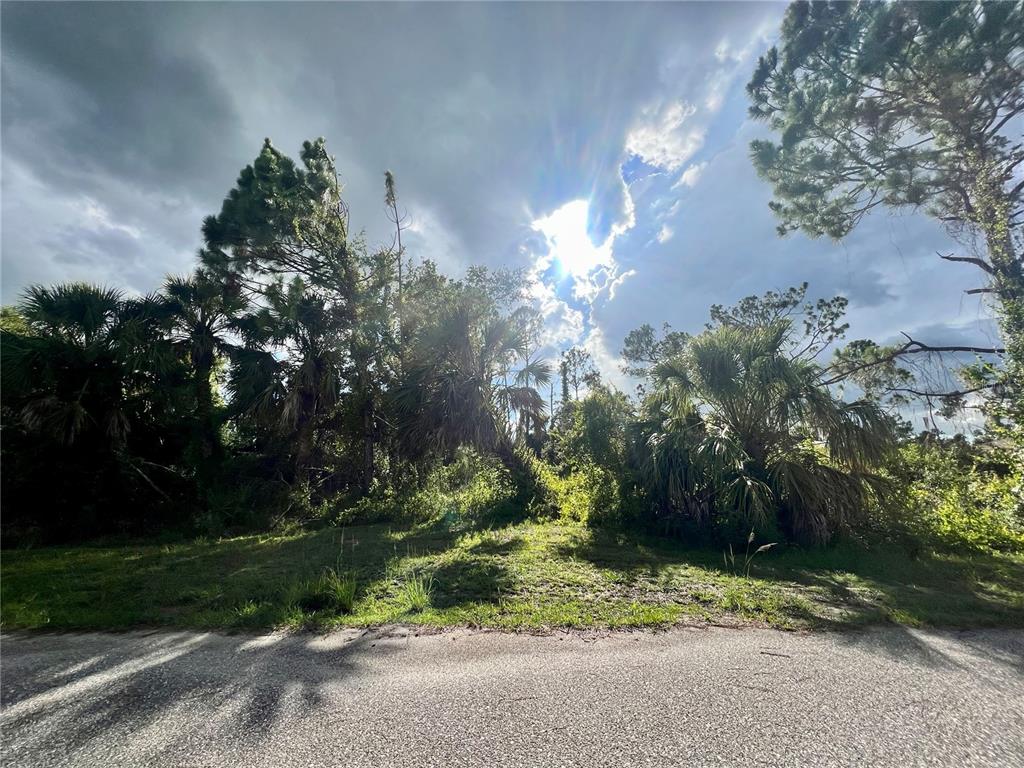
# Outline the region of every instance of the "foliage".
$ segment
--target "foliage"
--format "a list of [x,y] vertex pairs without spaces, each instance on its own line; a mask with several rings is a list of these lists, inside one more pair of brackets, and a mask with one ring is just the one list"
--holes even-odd
[[400,584],[397,591],[398,601],[408,612],[422,612],[429,608],[435,585],[434,578],[427,574],[415,572],[404,579]]
[[849,327],[843,320],[848,303],[845,297],[822,298],[813,303],[806,300],[808,283],[804,282],[799,286],[789,288],[783,292],[769,291],[760,296],[754,295],[745,297],[732,307],[715,304],[709,310],[711,321],[706,328],[729,327],[753,332],[786,321],[790,325],[786,335],[787,353],[794,358],[815,359],[835,342],[843,338]]
[[[405,455],[416,460],[430,455],[449,456],[458,448],[466,446],[487,452],[495,452],[508,462],[512,461],[512,415],[541,424],[544,420],[545,401],[528,382],[545,383],[551,374],[545,362],[528,359],[529,330],[513,316],[501,316],[488,296],[472,289],[457,290],[458,294],[450,305],[439,310],[436,323],[426,324],[418,334],[410,353],[407,371],[394,396],[400,444]],[[513,373],[512,366],[519,359],[524,364]]]
[[889,522],[913,541],[946,550],[983,552],[994,550],[1024,552],[1024,469],[990,446],[972,445],[963,440],[943,440],[926,434],[926,439],[903,446],[893,471],[904,491],[899,505],[889,512]]
[[536,461],[536,470],[542,486],[560,516],[565,519],[584,523],[593,527],[612,527],[621,521],[621,501],[620,478],[605,468],[591,463],[580,464],[572,472],[562,473],[540,461]]
[[673,331],[668,323],[663,324],[660,339],[653,326],[646,323],[630,332],[624,340],[621,356],[625,363],[621,370],[628,375],[644,378],[650,375],[652,368],[664,359],[675,356],[682,351],[691,334],[679,331]]
[[[206,246],[200,254],[203,266],[230,290],[240,292],[252,308],[237,321],[243,344],[232,351],[229,384],[234,415],[264,452],[272,447],[288,451],[279,466],[287,482],[306,483],[320,455],[324,430],[330,426],[363,445],[362,485],[368,491],[375,475],[373,451],[379,435],[374,410],[394,364],[393,265],[388,253],[369,254],[361,243],[348,240],[348,220],[335,167],[322,139],[302,145],[301,167],[266,141],[256,161],[244,169],[217,216],[207,217],[202,227]],[[349,394],[347,409],[339,409],[343,391]]]
[[[133,526],[139,531],[157,527],[154,515],[131,513],[133,507],[165,509],[174,527],[218,533],[228,528],[323,518],[361,494],[368,512],[388,498],[408,500],[408,478],[427,477],[465,446],[501,458],[525,498],[536,492],[521,446],[538,453],[546,438],[547,408],[537,388],[550,382],[550,367],[539,355],[540,319],[527,302],[522,272],[471,268],[461,282],[440,275],[430,261],[403,269],[395,176],[386,174],[385,191],[398,247],[371,252],[350,230],[335,164],[320,139],[304,143],[298,163],[266,141],[255,161],[244,168],[217,215],[206,217],[199,267],[187,277],[169,277],[158,295],[130,300],[116,290],[76,284],[31,288],[18,308],[5,309],[3,320],[5,465],[6,532],[33,527],[40,535],[84,538]],[[59,466],[61,483],[49,483],[42,467]],[[37,498],[54,514],[34,514]]]
[[306,613],[314,613],[322,611],[349,614],[353,612],[357,590],[356,576],[349,572],[341,572],[334,568],[326,567],[318,578],[303,588],[301,597],[296,601],[297,607]]
[[560,515],[596,526],[613,526],[626,522],[633,512],[632,503],[635,499],[635,479],[629,464],[631,432],[635,418],[635,409],[629,398],[612,387],[595,381],[582,399],[563,401],[555,416],[549,444],[548,456],[557,469],[544,465],[542,474],[544,486],[548,488]]
[[[542,324],[523,271],[470,268],[460,280],[441,275],[432,262],[405,263],[394,177],[386,174],[386,199],[396,234],[394,246],[373,252],[352,236],[334,163],[321,140],[305,143],[297,163],[266,142],[256,160],[244,169],[216,215],[206,218],[200,264],[188,277],[168,277],[158,294],[132,299],[113,289],[77,284],[33,288],[2,315],[4,532],[20,541],[152,533],[164,527],[212,536],[249,530],[374,523],[460,528],[550,516],[612,531],[640,523],[734,541],[750,532],[821,544],[863,525],[868,510],[922,540],[992,549],[1016,546],[1009,504],[1020,473],[963,464],[956,474],[930,459],[888,465],[890,480],[909,489],[899,509],[890,508],[880,470],[894,447],[893,423],[870,398],[901,370],[890,350],[862,340],[840,350],[827,368],[817,360],[844,338],[846,298],[808,300],[806,284],[711,307],[711,321],[699,335],[645,325],[628,335],[623,352],[629,373],[643,376],[650,391],[638,403],[602,380],[588,352],[574,347],[560,356],[563,401],[551,414],[540,389],[551,384]],[[358,577],[339,565],[292,584],[289,603],[301,615],[319,601],[329,613],[350,610]],[[987,438],[992,445],[1018,445],[1014,415],[991,408]],[[844,401],[832,387],[849,379],[861,385],[866,398]],[[980,364],[966,374],[985,382],[997,375]],[[238,610],[252,621],[262,608],[248,600]]]
[[16,314],[8,311],[2,334],[5,529],[15,536],[53,535],[72,539],[82,528],[96,532],[126,530],[159,518],[173,504],[189,506],[189,494],[181,454],[187,441],[189,417],[194,405],[186,388],[186,367],[173,345],[160,332],[160,315],[154,299],[126,299],[119,291],[75,283],[30,288]]
[[591,354],[583,348],[573,347],[562,353],[560,369],[564,389],[563,400],[568,400],[568,388],[572,387],[572,398],[579,400],[579,391],[581,386],[592,386],[600,381],[600,376],[594,364]]
[[194,410],[188,417],[191,431],[187,460],[195,469],[200,497],[206,496],[213,490],[224,454],[221,431],[223,413],[222,400],[215,392],[215,372],[221,359],[233,349],[229,338],[235,329],[235,321],[245,308],[245,302],[240,293],[225,286],[203,269],[197,269],[187,277],[170,276],[165,281],[162,294],[155,299],[162,326],[162,335],[186,365],[191,379]]
[[[1018,3],[908,3],[904,4],[796,2],[789,7],[782,28],[782,44],[761,57],[749,84],[752,116],[768,123],[782,137],[779,143],[756,141],[751,148],[757,168],[775,185],[778,199],[772,206],[782,219],[781,230],[802,229],[839,238],[848,233],[868,210],[881,205],[926,207],[938,215],[955,214],[963,223],[991,226],[971,199],[981,170],[992,171],[980,180],[1001,189],[1009,184],[1022,147],[1002,133],[1024,106],[1021,48],[1024,13]],[[1021,189],[1006,187],[1011,204],[1020,204]]]
[[757,555],[768,551],[777,545],[775,542],[764,544],[759,546],[751,552],[750,548],[753,544],[756,538],[754,530],[751,530],[747,538],[743,556],[739,566],[737,566],[736,554],[733,549],[731,541],[728,546],[728,553],[723,553],[723,559],[727,568],[733,573],[737,575],[741,573],[745,578],[749,578],[751,569],[753,562]]
[[713,327],[689,341],[683,353],[658,365],[654,371],[656,389],[645,405],[647,426],[641,460],[644,477],[657,496],[662,515],[679,515],[710,524],[721,518],[738,520],[746,527],[769,529],[778,523],[784,533],[796,539],[823,542],[860,519],[868,503],[883,489],[880,479],[872,470],[881,463],[894,438],[889,420],[871,401],[840,401],[820,382],[821,370],[810,358],[814,347],[791,355],[793,329],[787,319],[743,326],[731,323]]
[[1003,385],[1019,418],[1024,403],[1019,366],[1024,365],[1024,285],[1019,228],[1024,210],[1024,183],[1018,176],[1024,153],[1019,130],[1024,101],[1024,7],[1020,3],[974,2],[954,3],[795,2],[787,9],[780,44],[762,56],[748,85],[752,116],[767,123],[779,140],[757,140],[750,144],[754,165],[776,190],[771,206],[780,219],[780,234],[799,229],[813,236],[843,237],[877,206],[924,209],[972,246],[975,234],[983,241],[983,255],[943,256],[948,260],[977,266],[997,299],[1008,363]]
[[511,507],[515,492],[509,471],[496,460],[465,449],[457,452],[451,462],[432,468],[422,480],[402,489],[383,488],[334,513],[333,522],[337,525],[378,522],[419,523],[441,520],[477,520],[489,512]]
[[628,443],[628,433],[635,416],[633,405],[623,393],[604,385],[597,385],[590,390],[583,399],[564,402],[556,416],[556,424],[551,436],[552,452],[557,463],[572,470],[589,464],[596,465],[616,474],[621,474],[626,466]]

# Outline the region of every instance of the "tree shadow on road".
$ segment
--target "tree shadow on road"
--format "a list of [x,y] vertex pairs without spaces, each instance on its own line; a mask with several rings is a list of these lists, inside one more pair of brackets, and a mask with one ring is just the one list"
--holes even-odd
[[[402,646],[374,631],[352,631],[322,636],[303,633],[256,636],[180,632],[169,634],[133,633],[127,635],[14,635],[3,638],[7,655],[2,701],[6,764],[19,764],[41,754],[61,754],[70,762],[87,752],[95,740],[127,744],[149,733],[150,744],[138,743],[141,765],[146,750],[172,751],[197,733],[229,743],[252,743],[267,738],[284,712],[309,711],[321,704],[323,687],[344,682],[359,665],[361,656],[372,650],[373,654],[394,653]],[[196,725],[195,712],[214,711],[215,715]],[[189,721],[193,734],[178,733],[176,723]]]

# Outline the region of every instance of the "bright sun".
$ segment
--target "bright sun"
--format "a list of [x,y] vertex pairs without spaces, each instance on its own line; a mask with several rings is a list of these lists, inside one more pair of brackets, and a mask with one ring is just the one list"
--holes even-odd
[[547,239],[551,256],[565,272],[575,277],[586,277],[596,268],[610,265],[612,253],[611,238],[601,245],[594,245],[588,233],[589,203],[584,198],[566,203],[547,216],[534,221],[532,225],[534,230],[541,232]]

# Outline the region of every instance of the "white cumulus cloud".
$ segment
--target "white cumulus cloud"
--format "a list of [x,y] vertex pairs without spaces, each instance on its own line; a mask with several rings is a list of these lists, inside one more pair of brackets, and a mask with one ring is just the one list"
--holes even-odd
[[670,171],[677,170],[704,145],[705,128],[690,124],[697,111],[696,105],[680,100],[647,107],[642,111],[641,118],[628,133],[625,146],[626,151],[651,165]]

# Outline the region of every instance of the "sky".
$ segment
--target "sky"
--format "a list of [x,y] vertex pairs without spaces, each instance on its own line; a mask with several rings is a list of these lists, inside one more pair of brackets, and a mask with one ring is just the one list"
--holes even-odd
[[891,343],[902,332],[931,343],[993,343],[995,329],[979,297],[963,295],[975,277],[970,267],[941,261],[936,254],[961,250],[934,222],[918,212],[874,212],[842,242],[776,235],[769,186],[758,178],[749,160],[748,143],[766,130],[746,117],[745,85],[759,56],[775,41],[785,5],[769,3],[599,4],[24,4],[3,2],[2,12],[2,169],[2,302],[13,303],[29,284],[83,279],[144,294],[157,288],[168,273],[185,273],[194,266],[202,218],[216,211],[242,168],[256,157],[265,137],[296,158],[303,140],[324,136],[340,170],[353,225],[372,245],[390,243],[382,173],[393,170],[410,228],[404,238],[410,259],[434,259],[447,274],[458,275],[470,264],[528,269],[550,352],[584,345],[611,381],[628,386],[618,370],[622,339],[642,323],[699,331],[711,305],[809,282],[809,297],[847,296],[851,337]]

